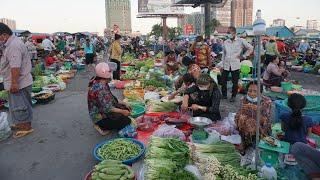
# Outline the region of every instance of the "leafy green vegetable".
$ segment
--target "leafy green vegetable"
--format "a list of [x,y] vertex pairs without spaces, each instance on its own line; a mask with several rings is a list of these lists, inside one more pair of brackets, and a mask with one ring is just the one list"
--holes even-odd
[[161,138],[152,136],[150,139],[145,161],[146,167],[145,175],[145,179],[152,180],[160,179],[171,180],[185,179],[188,180],[194,180],[195,178],[187,172],[183,170],[184,166],[189,163],[190,157],[189,148],[186,143],[178,139],[170,138]]

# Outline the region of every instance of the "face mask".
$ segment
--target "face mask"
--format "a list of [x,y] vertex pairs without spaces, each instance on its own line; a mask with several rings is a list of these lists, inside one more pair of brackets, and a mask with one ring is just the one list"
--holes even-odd
[[257,97],[255,98],[251,98],[248,94],[246,97],[249,102],[253,103],[257,103],[257,99],[258,101]]
[[197,45],[200,46],[202,45],[202,42],[197,42]]
[[208,91],[209,90],[209,86],[199,86],[199,90],[202,91]]
[[176,63],[173,62],[169,62],[168,65],[172,66]]

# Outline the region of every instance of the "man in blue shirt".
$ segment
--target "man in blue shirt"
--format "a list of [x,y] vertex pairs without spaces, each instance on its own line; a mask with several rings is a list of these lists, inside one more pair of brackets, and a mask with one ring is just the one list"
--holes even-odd
[[305,53],[306,53],[307,50],[310,49],[310,46],[308,42],[305,42],[305,40],[302,40],[299,46],[298,51],[298,52]]
[[92,43],[91,44],[90,39],[86,39],[86,43],[83,46],[83,47],[85,54],[85,61],[87,65],[93,64],[94,62],[94,47]]

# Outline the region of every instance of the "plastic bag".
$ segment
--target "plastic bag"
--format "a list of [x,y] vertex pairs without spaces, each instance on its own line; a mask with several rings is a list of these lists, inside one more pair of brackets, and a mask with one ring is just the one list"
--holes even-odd
[[220,141],[220,135],[221,137],[220,133],[214,130],[210,132],[207,139],[202,142],[205,144],[212,144],[216,143]]
[[236,128],[235,130],[236,125],[234,121],[235,117],[235,113],[229,113],[228,117],[226,117],[223,121],[219,121],[204,129],[209,133],[212,132],[214,130],[218,132],[222,135],[228,136],[232,134],[236,133]]
[[179,138],[181,140],[185,140],[186,138],[183,132],[180,130],[176,128],[172,124],[172,126],[165,124],[161,126],[152,134],[155,136],[165,138]]
[[241,136],[237,134],[238,135],[223,136],[221,136],[221,140],[228,142],[232,144],[241,144]]
[[199,170],[196,166],[192,165],[188,165],[183,169],[193,174],[198,180],[202,180],[203,179]]
[[131,125],[127,125],[126,127],[120,130],[118,134],[119,134],[120,137],[131,138],[133,138],[137,136],[136,128]]
[[9,123],[7,119],[7,115],[8,116],[6,112],[2,112],[1,114],[0,112],[0,141],[4,140],[10,137],[11,133],[11,129],[9,125]]

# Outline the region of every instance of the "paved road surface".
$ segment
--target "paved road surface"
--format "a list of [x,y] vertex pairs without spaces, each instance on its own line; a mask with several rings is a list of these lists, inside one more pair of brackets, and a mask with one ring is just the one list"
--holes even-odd
[[[55,101],[47,105],[39,106],[35,107],[34,112],[34,119],[33,124],[35,131],[33,134],[21,139],[16,140],[11,138],[5,141],[0,143],[0,180],[81,180],[91,169],[96,163],[92,155],[92,150],[95,144],[107,139],[106,137],[101,137],[93,128],[88,116],[87,108],[86,95],[87,83],[90,77],[84,73],[79,73],[64,92],[57,94]],[[294,79],[300,80],[305,87],[320,91],[320,76],[300,74],[293,74]],[[224,117],[229,112],[235,112],[238,108],[238,103],[231,105],[226,101],[222,101],[221,110]]]

